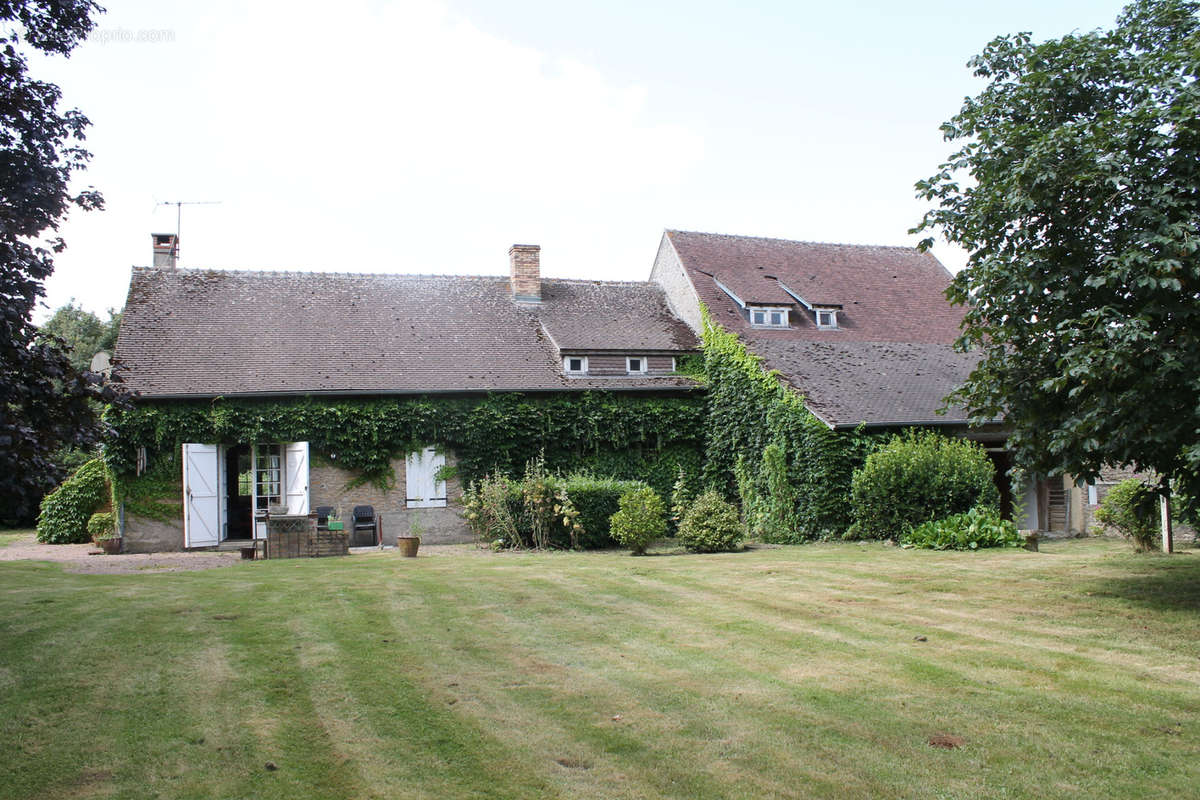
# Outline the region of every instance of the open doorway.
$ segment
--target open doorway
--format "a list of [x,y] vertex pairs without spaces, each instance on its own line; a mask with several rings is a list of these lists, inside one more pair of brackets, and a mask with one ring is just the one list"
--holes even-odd
[[1010,451],[990,448],[987,453],[993,464],[995,470],[994,475],[994,481],[1000,496],[1000,510],[1002,519],[1013,521],[1013,502],[1010,472],[1012,468],[1012,461]]
[[238,540],[248,540],[253,538],[253,491],[254,485],[251,450],[249,446],[244,444],[228,448],[225,453],[225,458],[227,501],[227,539]]

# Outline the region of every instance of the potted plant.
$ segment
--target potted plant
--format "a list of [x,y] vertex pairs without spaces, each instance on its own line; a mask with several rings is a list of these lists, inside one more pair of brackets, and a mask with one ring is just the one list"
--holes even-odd
[[93,542],[103,550],[105,554],[115,554],[120,552],[122,539],[115,525],[115,515],[111,512],[97,512],[90,517],[87,524],[88,533],[92,536]]
[[421,540],[420,534],[421,526],[418,520],[413,516],[410,521],[408,534],[397,535],[397,547],[401,555],[405,557],[416,557]]

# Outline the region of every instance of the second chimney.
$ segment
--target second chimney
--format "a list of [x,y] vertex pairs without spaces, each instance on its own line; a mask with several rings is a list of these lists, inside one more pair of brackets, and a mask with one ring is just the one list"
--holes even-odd
[[177,266],[179,241],[177,234],[152,234],[153,252],[153,267],[175,268]]
[[509,248],[510,266],[510,282],[513,299],[518,302],[541,303],[540,266],[540,246],[515,244]]

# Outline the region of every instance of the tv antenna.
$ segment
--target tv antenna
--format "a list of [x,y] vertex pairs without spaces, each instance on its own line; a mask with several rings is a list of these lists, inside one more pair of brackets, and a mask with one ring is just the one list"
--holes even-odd
[[172,256],[177,258],[181,233],[182,206],[187,205],[207,205],[220,204],[224,201],[156,201],[155,206],[176,206],[177,212],[177,221],[176,236]]

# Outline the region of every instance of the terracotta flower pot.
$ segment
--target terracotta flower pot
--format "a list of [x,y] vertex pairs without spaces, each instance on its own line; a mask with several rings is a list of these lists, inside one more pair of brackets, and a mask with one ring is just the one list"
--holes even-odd
[[397,547],[403,557],[416,557],[421,539],[413,536],[401,536],[397,538]]

